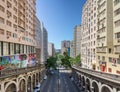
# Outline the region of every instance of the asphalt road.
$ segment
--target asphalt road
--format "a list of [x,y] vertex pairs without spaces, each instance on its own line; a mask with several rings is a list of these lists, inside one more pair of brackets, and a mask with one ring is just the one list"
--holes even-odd
[[[47,79],[45,80],[43,80],[41,87],[41,91],[39,92],[80,92],[76,85],[74,83],[69,77],[69,75],[68,71],[64,70],[59,70],[59,74],[58,72],[57,70],[53,72],[55,73],[52,75],[48,75]],[[58,76],[59,75],[59,78]]]

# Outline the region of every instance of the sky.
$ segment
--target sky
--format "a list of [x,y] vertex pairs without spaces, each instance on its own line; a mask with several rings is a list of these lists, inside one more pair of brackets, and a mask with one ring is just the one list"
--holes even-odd
[[71,40],[69,41],[73,40],[74,32],[74,28],[76,25],[80,25],[81,24],[81,20],[82,8],[86,0],[37,0],[36,5],[36,14],[38,18],[42,23],[43,21],[44,26],[47,30],[48,34],[48,42],[50,42],[54,43],[56,49],[61,49],[61,41],[66,40]]

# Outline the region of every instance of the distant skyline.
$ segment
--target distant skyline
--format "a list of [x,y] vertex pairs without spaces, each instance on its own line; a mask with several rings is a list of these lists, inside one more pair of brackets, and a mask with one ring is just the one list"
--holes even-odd
[[40,21],[44,23],[45,28],[47,29],[48,35],[48,42],[50,42],[54,43],[56,49],[61,49],[61,41],[66,40],[73,40],[74,27],[81,24],[81,20],[82,8],[86,0],[37,0],[36,4],[36,8],[37,10],[36,14]]

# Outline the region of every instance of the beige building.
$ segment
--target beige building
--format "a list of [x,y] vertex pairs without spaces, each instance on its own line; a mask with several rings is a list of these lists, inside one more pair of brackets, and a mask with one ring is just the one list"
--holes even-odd
[[111,69],[110,66],[111,68],[110,61],[111,63],[114,56],[113,40],[113,1],[111,0],[98,0],[98,23],[97,38],[97,70],[105,71],[106,72],[110,72],[111,70]]
[[82,24],[82,30],[84,31],[81,31],[81,38],[82,36],[81,41],[81,56],[82,66],[85,68],[95,69],[96,57],[96,35],[97,27],[96,29],[97,23],[97,0],[87,0],[83,7],[82,14],[82,22],[81,26]]
[[111,72],[115,73],[120,74],[120,0],[113,0],[113,31],[114,29],[113,34],[113,38],[114,52],[116,54],[113,58],[113,61],[116,60],[116,62],[111,62],[113,63],[109,65],[110,67],[111,69],[112,67]]
[[74,49],[75,58],[77,55],[80,55],[81,49],[81,35],[82,27],[80,26],[75,26],[74,31],[74,47],[75,51]]
[[[8,64],[10,62],[16,64],[16,63],[20,65],[18,66],[21,67],[21,62],[16,61],[21,58],[28,61],[31,57],[34,57],[35,59],[35,51],[36,41],[35,37],[36,27],[36,16],[35,18],[36,10],[36,0],[0,0],[0,59],[1,57],[0,61],[1,61],[3,65]],[[4,56],[11,59],[11,58],[17,56],[15,57],[18,59],[13,61],[9,61],[8,59],[4,58]],[[24,64],[27,65],[27,64],[28,63]],[[5,61],[7,62],[4,62]]]

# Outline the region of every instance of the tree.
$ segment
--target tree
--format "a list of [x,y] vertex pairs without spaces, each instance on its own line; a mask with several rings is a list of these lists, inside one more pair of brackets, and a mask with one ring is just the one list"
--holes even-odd
[[51,56],[53,57],[49,57],[47,60],[45,65],[47,69],[54,68],[55,69],[56,68],[56,64],[57,58],[56,56]]

